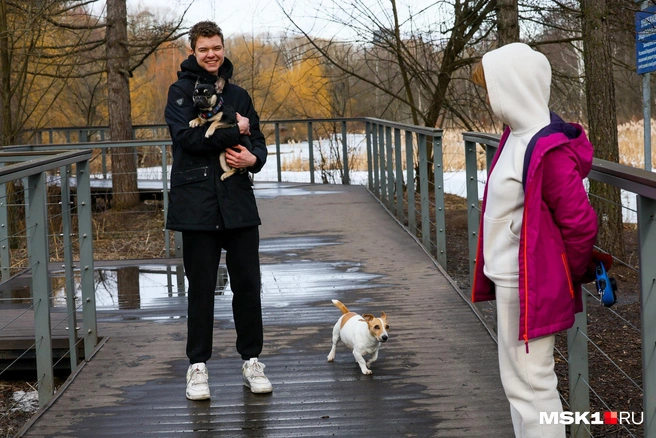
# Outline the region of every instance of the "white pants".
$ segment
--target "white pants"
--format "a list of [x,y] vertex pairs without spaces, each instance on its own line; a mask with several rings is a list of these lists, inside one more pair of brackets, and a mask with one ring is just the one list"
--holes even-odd
[[496,286],[496,294],[499,366],[502,384],[510,406],[514,431],[517,438],[562,438],[566,436],[565,425],[548,424],[540,425],[540,412],[562,412],[562,406],[557,389],[558,380],[554,370],[554,353],[555,335],[537,338],[529,341],[529,351],[527,355],[525,341],[519,341],[519,288],[509,288]]

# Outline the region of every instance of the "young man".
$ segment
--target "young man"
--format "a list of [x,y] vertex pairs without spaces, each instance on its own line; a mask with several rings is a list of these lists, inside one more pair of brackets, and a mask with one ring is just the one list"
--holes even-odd
[[[188,334],[186,351],[190,364],[187,374],[186,397],[191,400],[210,399],[206,362],[211,357],[216,279],[222,249],[226,250],[226,261],[233,297],[232,305],[237,335],[236,349],[244,361],[242,368],[244,383],[254,393],[268,393],[272,391],[271,384],[263,372],[265,366],[257,360],[263,346],[263,332],[260,293],[259,236],[258,227],[261,223],[248,173],[238,172],[222,182],[219,155],[225,150],[227,163],[233,168],[246,169],[252,173],[259,172],[266,161],[267,153],[257,114],[247,91],[229,82],[233,72],[233,65],[225,56],[222,30],[213,22],[203,20],[192,27],[189,36],[192,53],[181,65],[177,80],[169,89],[165,117],[170,129],[173,146],[170,199],[166,227],[183,233],[183,266],[189,283],[188,296]],[[217,129],[211,137],[204,138],[210,123],[190,129],[189,122],[199,116],[192,99],[196,83],[214,83],[222,76],[226,82],[222,94],[224,104],[233,107],[237,113],[237,126]]]

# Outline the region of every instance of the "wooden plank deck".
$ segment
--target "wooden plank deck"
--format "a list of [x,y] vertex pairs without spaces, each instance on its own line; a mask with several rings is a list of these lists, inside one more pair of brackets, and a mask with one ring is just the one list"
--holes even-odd
[[[418,245],[362,186],[318,186],[283,184],[255,186],[263,222],[261,229],[265,347],[261,359],[275,390],[269,395],[254,395],[243,387],[230,307],[230,293],[216,296],[214,356],[208,363],[212,400],[194,403],[185,399],[186,352],[185,297],[162,290],[161,297],[142,304],[140,309],[99,311],[99,332],[106,342],[47,410],[38,415],[23,437],[181,437],[263,437],[362,436],[397,437],[512,437],[509,409],[500,383],[495,344],[468,305]],[[391,336],[373,367],[373,376],[362,376],[350,352],[341,344],[334,363],[327,363],[332,326],[341,313],[329,301],[336,297],[354,311],[378,314],[383,310],[388,314]]]

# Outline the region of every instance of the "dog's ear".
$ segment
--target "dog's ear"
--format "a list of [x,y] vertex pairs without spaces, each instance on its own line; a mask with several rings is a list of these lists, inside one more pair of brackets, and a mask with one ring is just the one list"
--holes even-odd
[[368,323],[372,321],[375,317],[373,315],[369,314],[366,314],[362,315],[363,319]]
[[195,84],[194,88],[197,88],[200,82],[200,77],[198,77]]
[[219,76],[215,85],[216,93],[221,94],[225,85],[225,78],[221,76]]
[[386,320],[386,314],[383,310],[381,313],[381,319]]

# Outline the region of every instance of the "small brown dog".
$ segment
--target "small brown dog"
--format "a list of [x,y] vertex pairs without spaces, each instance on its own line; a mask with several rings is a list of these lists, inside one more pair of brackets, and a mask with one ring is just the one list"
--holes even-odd
[[[216,129],[236,126],[236,112],[232,107],[225,105],[221,96],[225,83],[225,79],[220,76],[215,84],[208,84],[197,81],[194,88],[193,97],[194,106],[199,110],[199,114],[197,118],[191,120],[188,125],[192,128],[203,126],[210,121],[211,123],[205,135],[207,139],[214,133]],[[246,171],[232,168],[228,165],[225,158],[225,152],[221,152],[219,156],[220,163],[223,173],[220,178],[224,180],[238,171]]]
[[[361,316],[356,313],[350,311],[339,300],[332,300],[333,304],[342,311],[342,315],[334,326],[332,337],[332,348],[327,358],[328,362],[332,362],[335,358],[336,346],[340,340],[349,348],[351,349],[356,360],[360,367],[363,374],[368,375],[373,373],[369,368],[373,362],[377,360],[380,346],[389,339],[387,330],[389,329],[385,312],[381,312],[381,317],[377,318],[370,314],[365,314]],[[365,362],[364,355],[370,354],[371,358]]]

